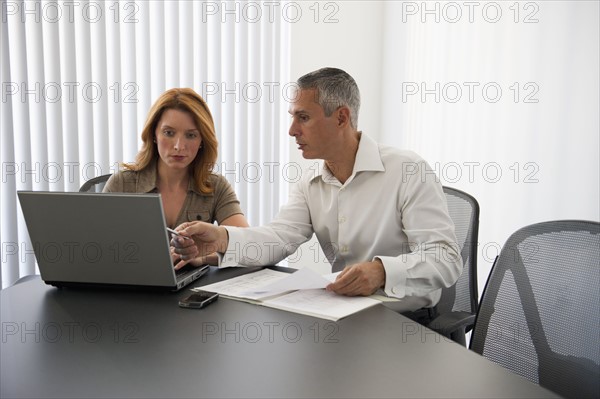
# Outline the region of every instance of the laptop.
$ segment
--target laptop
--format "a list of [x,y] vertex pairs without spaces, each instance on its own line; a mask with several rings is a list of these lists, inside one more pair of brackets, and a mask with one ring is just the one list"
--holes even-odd
[[177,291],[196,280],[208,271],[208,266],[196,267],[188,266],[176,272],[170,257],[169,234],[166,228],[160,194],[99,193],[18,191],[18,196],[43,281],[47,284],[58,287],[71,286],[118,286],[155,288]]

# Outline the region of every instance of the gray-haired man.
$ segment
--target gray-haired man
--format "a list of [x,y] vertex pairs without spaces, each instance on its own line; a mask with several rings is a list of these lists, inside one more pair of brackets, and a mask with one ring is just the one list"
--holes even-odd
[[[395,309],[404,312],[433,308],[439,300],[442,288],[454,284],[462,271],[462,261],[457,249],[453,223],[449,216],[442,188],[427,163],[415,153],[377,144],[372,138],[357,130],[360,96],[356,82],[349,74],[337,68],[323,68],[303,76],[298,80],[297,93],[289,108],[292,119],[289,135],[295,139],[304,158],[325,160],[317,173],[307,174],[292,188],[289,199],[274,221],[262,227],[239,228],[216,226],[200,222],[185,223],[178,227],[179,232],[194,239],[173,239],[174,250],[186,260],[216,250],[223,255],[221,266],[246,265],[272,265],[287,257],[315,233],[334,271],[342,270],[336,281],[326,288],[341,295],[369,295],[381,289],[389,296],[401,299]],[[244,251],[248,244],[264,249],[259,251]]]

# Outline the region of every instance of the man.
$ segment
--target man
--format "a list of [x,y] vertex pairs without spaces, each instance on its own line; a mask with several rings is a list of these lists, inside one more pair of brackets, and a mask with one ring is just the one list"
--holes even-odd
[[340,69],[324,68],[301,77],[298,82],[296,95],[289,108],[292,119],[289,135],[294,137],[304,158],[325,160],[317,174],[305,174],[292,190],[288,201],[274,221],[265,226],[241,229],[196,222],[182,224],[177,230],[194,240],[177,238],[172,241],[175,251],[185,260],[214,251],[223,254],[222,267],[238,265],[272,265],[291,254],[315,233],[334,271],[342,270],[336,280],[326,288],[341,295],[370,295],[382,288],[388,296],[400,299],[394,309],[408,313],[425,307],[427,319],[434,316],[431,311],[441,297],[441,288],[453,285],[462,271],[462,261],[457,249],[453,223],[449,216],[442,188],[435,175],[426,162],[414,153],[376,144],[369,136],[356,129],[361,98],[356,83],[350,75]]

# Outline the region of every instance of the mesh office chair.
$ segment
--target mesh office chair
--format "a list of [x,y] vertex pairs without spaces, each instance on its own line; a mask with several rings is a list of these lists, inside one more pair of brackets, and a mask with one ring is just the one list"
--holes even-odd
[[564,397],[600,397],[600,223],[581,221],[552,221],[527,226],[514,233],[505,244],[495,262],[487,282],[482,298],[471,340],[471,349],[522,376]]
[[105,174],[91,179],[87,181],[80,187],[79,192],[102,192],[104,186],[107,180],[110,178],[111,174]]
[[477,309],[478,298],[477,277],[477,253],[479,218],[479,204],[474,197],[462,191],[448,187],[443,187],[447,202],[450,216],[454,223],[457,241],[463,262],[463,271],[455,285],[443,289],[441,298],[437,306],[438,316],[428,324],[428,327],[466,347],[465,334],[473,328]]

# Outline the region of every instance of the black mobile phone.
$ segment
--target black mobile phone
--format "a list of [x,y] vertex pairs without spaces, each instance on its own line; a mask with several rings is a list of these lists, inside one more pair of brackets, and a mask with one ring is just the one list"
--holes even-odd
[[206,291],[198,291],[184,298],[179,301],[179,306],[186,308],[194,308],[198,309],[203,308],[207,306],[218,299],[219,294]]

